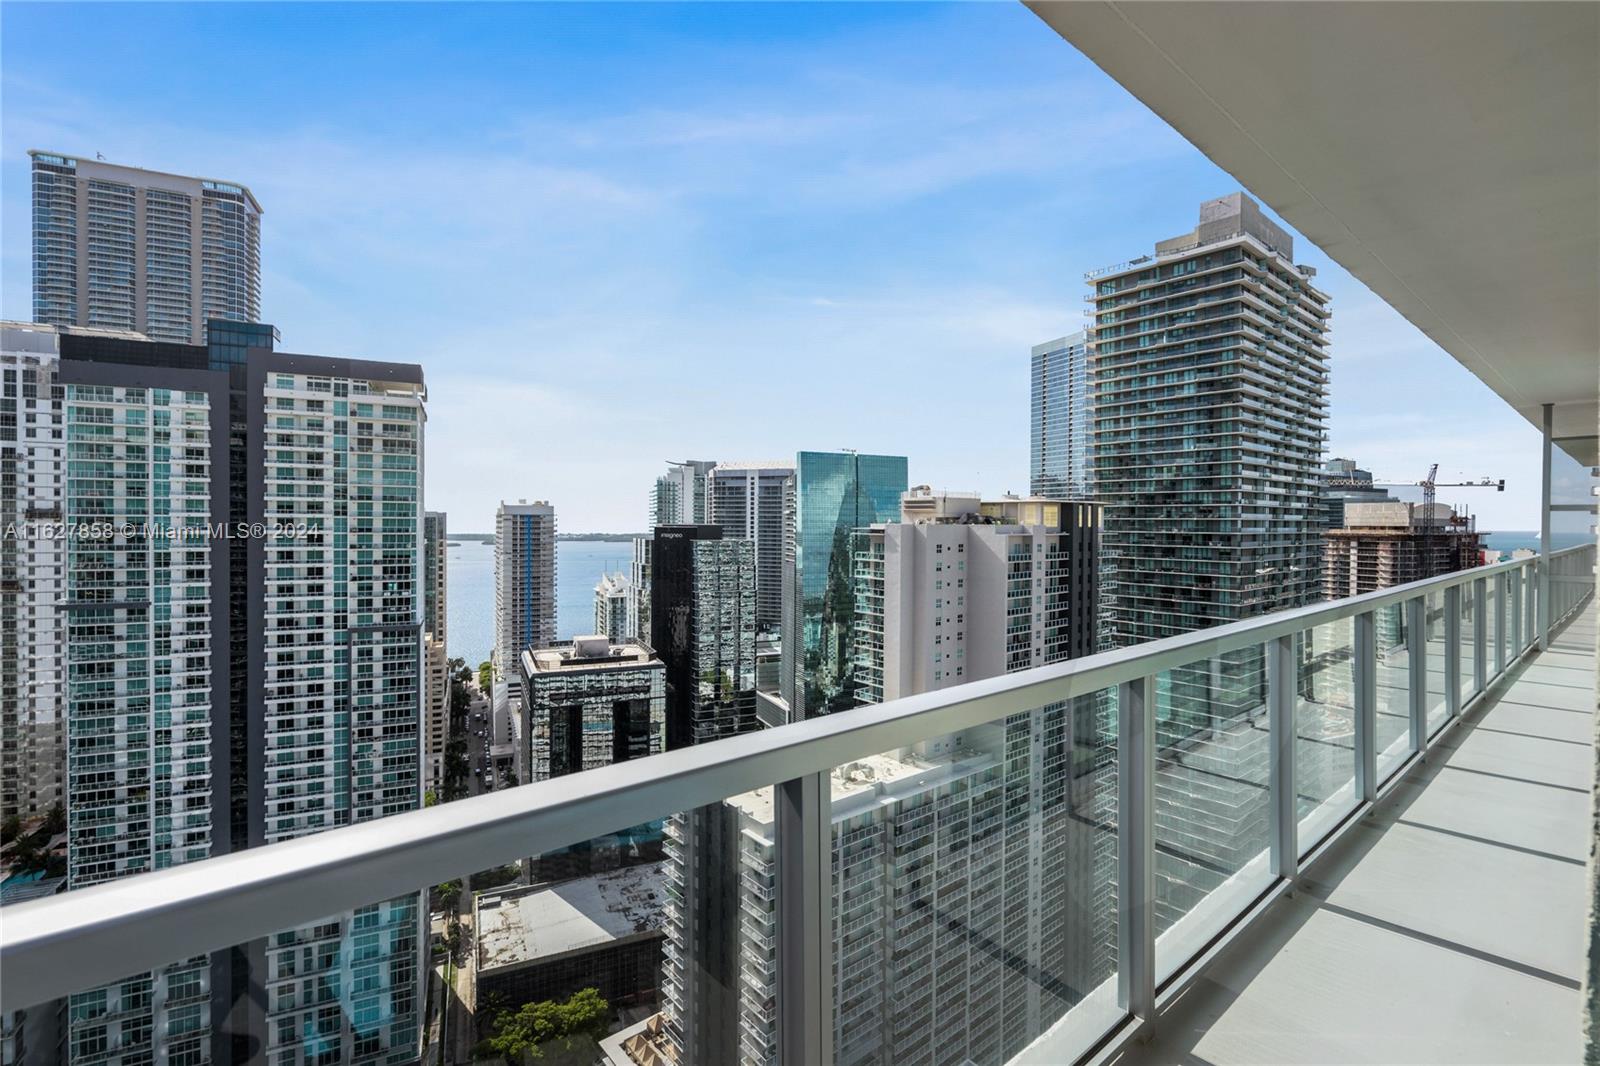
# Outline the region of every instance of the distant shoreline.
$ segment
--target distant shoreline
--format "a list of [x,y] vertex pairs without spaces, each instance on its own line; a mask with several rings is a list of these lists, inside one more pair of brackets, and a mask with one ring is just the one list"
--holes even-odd
[[[557,533],[555,541],[576,541],[630,543],[636,538],[645,534],[623,533]],[[467,533],[451,532],[448,537],[452,541],[469,541],[493,543],[496,535],[489,533]]]

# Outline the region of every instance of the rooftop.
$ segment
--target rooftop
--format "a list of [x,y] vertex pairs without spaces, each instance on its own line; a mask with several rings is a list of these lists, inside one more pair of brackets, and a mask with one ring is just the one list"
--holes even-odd
[[252,208],[260,215],[262,209],[249,188],[237,182],[191,175],[185,175],[110,162],[103,159],[92,159],[30,148],[28,155],[36,161],[49,164],[70,166],[74,170],[92,171],[97,178],[115,178],[121,173],[134,180],[142,180],[142,184],[167,185],[198,185],[215,188],[220,191],[240,194],[247,198]]
[[593,947],[638,934],[663,930],[665,864],[658,862],[531,888],[481,895],[477,902],[478,959],[481,970],[509,966]]
[[570,671],[631,668],[650,665],[653,660],[653,652],[646,646],[633,640],[614,644],[604,635],[586,635],[538,649],[530,648],[523,652],[523,669],[529,675]]

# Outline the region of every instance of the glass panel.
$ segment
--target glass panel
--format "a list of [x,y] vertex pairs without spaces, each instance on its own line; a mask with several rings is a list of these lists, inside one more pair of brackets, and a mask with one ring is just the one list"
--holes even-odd
[[1355,704],[1355,619],[1349,618],[1307,630],[1294,640],[1299,680],[1295,687],[1294,720],[1295,810],[1300,819],[1299,840],[1302,855],[1317,845],[1328,831],[1356,805]]
[[1263,648],[1259,646],[1191,663],[1159,674],[1156,680],[1155,869],[1156,967],[1158,981],[1182,965],[1270,883],[1269,729]]
[[[55,1063],[52,1047],[66,1048],[65,1062],[120,1066],[143,1062],[242,1063],[294,1066],[321,1063],[402,1066],[423,1062],[521,1061],[596,1062],[601,1040],[619,1036],[682,1062],[773,1061],[754,1048],[770,1048],[776,1033],[776,915],[771,826],[772,788],[662,818],[665,846],[602,848],[600,842],[635,839],[622,832],[537,858],[501,854],[504,864],[149,971],[28,1008],[5,1019],[8,1046],[26,1043],[29,1062]],[[561,1032],[532,1024],[532,1004],[570,1004]],[[568,865],[552,880],[530,879],[529,869],[559,853]]]
[[1448,712],[1447,705],[1446,674],[1447,659],[1445,605],[1446,597],[1442,590],[1427,592],[1425,600],[1425,630],[1427,686],[1426,691],[1426,732],[1429,737],[1445,723]]
[[[1115,692],[1107,690],[843,765],[831,775],[833,822],[835,1063],[949,1062],[996,1066],[1007,1061],[1063,1019],[1050,1038],[1050,1059],[1072,1060],[1124,1016],[1117,1006],[1117,798]],[[692,1056],[684,1062],[772,1061],[764,1058]],[[741,824],[743,834],[761,836],[762,827]]]
[[1410,685],[1412,672],[1409,652],[1406,604],[1396,604],[1376,610],[1374,619],[1376,656],[1375,683],[1375,721],[1376,767],[1379,781],[1385,780],[1412,751],[1410,727]]
[[1479,620],[1473,584],[1459,586],[1458,598],[1460,619],[1459,648],[1460,699],[1463,705],[1476,694],[1475,674],[1476,652],[1476,633]]

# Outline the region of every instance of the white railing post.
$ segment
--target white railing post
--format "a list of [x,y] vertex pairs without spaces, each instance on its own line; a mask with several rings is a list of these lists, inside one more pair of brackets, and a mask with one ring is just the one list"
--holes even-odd
[[1353,665],[1354,669],[1354,739],[1356,750],[1356,789],[1361,801],[1370,802],[1375,799],[1378,782],[1376,768],[1376,683],[1377,661],[1375,616],[1373,612],[1364,612],[1354,617]]
[[1426,593],[1406,601],[1404,605],[1407,632],[1409,716],[1411,750],[1420,754],[1426,751],[1427,729],[1427,690]]
[[1274,875],[1292,882],[1296,879],[1298,871],[1298,821],[1295,773],[1295,725],[1294,720],[1297,674],[1294,650],[1295,635],[1288,634],[1271,640],[1266,647],[1268,658],[1268,697],[1270,756],[1271,862]]
[[1524,649],[1532,647],[1538,640],[1538,616],[1539,588],[1541,567],[1538,561],[1529,563],[1524,569],[1526,576],[1524,592],[1525,596],[1525,620]]
[[1118,1006],[1144,1020],[1153,1017],[1155,988],[1154,939],[1154,881],[1155,677],[1145,676],[1118,686],[1118,965]]
[[1542,417],[1540,537],[1538,612],[1538,644],[1541,651],[1548,649],[1550,628],[1556,616],[1552,613],[1550,600],[1551,584],[1551,527],[1553,432],[1553,404],[1542,404]]
[[1518,657],[1525,646],[1523,639],[1523,593],[1525,568],[1519,567],[1508,575],[1506,588],[1509,612],[1508,617],[1509,628],[1507,650],[1507,662],[1513,661]]
[[[818,772],[774,785],[776,810],[777,1000],[779,1062],[784,1066],[831,1066],[833,1061],[832,880],[831,794],[828,772]],[[698,930],[699,935],[718,936],[727,931]]]
[[1507,603],[1507,596],[1510,583],[1508,574],[1495,574],[1493,603],[1495,643],[1493,650],[1493,669],[1490,676],[1497,678],[1505,671],[1508,655],[1509,640],[1507,629],[1511,613]]
[[1445,687],[1447,716],[1453,718],[1460,714],[1462,705],[1460,658],[1461,654],[1461,585],[1451,585],[1444,590],[1445,630]]
[[1488,623],[1486,579],[1480,577],[1473,581],[1470,590],[1474,623],[1473,633],[1474,649],[1473,692],[1474,697],[1483,691],[1487,682],[1487,635]]

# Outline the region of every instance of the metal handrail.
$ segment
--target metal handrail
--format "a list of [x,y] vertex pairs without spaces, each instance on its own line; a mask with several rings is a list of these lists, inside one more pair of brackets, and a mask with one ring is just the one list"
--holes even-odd
[[[778,789],[780,838],[790,789],[819,780],[846,763],[1049,704],[1154,676],[1159,672],[1409,601],[1425,593],[1463,586],[1594,549],[1582,544],[1564,551],[1462,571],[1329,603],[1312,605],[933,692],[492,793],[5,907],[0,916],[0,1011],[8,1012],[165,965],[174,959],[218,950],[490,867],[760,788]],[[809,814],[792,814],[813,833],[827,831],[826,809],[812,796]]]

